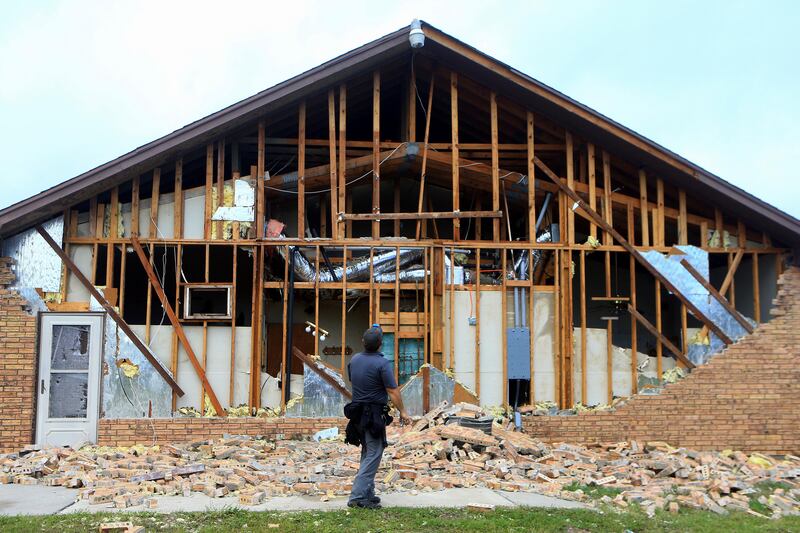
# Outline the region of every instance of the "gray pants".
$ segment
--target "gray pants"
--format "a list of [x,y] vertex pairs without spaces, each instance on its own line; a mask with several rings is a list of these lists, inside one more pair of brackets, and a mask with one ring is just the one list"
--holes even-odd
[[368,430],[365,435],[365,441],[362,445],[361,458],[358,472],[354,480],[349,500],[350,502],[365,501],[369,501],[374,495],[374,481],[382,456],[384,450],[382,437],[373,437]]

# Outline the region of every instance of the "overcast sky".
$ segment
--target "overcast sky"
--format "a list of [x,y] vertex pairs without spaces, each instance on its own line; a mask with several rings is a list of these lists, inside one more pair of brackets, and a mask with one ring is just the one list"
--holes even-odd
[[800,2],[670,1],[515,2],[467,1],[342,2],[132,1],[0,1],[0,209],[105,162],[206,115],[403,26],[416,16],[627,126],[800,219]]

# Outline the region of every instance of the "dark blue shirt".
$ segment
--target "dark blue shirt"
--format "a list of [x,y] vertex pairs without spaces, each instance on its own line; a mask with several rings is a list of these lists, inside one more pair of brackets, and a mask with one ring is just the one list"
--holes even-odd
[[353,356],[348,366],[348,375],[352,384],[353,402],[388,403],[387,388],[392,389],[397,387],[393,372],[392,363],[384,357],[382,353],[360,352]]

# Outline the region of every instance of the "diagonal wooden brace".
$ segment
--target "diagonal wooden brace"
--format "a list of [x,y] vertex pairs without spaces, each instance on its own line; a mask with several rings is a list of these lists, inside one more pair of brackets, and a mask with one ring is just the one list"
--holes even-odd
[[[664,346],[689,368],[694,368],[697,366],[689,360],[682,351],[677,348],[674,344],[661,333],[659,332],[657,328],[642,315],[630,304],[628,304],[628,310],[633,317],[637,319],[649,332],[659,339]],[[636,354],[632,354],[632,357],[636,358]],[[659,375],[659,380],[661,379]]]
[[173,327],[176,334],[196,372],[214,408],[219,416],[226,416],[226,413],[221,406],[206,376],[204,369],[200,364],[179,321],[177,316],[169,302],[159,281],[137,237],[132,236],[131,241],[139,259]]
[[310,356],[306,354],[296,347],[292,347],[292,353],[314,372],[318,374],[321,378],[329,384],[347,399],[352,399],[352,393],[333,378],[317,366],[316,361]]
[[682,259],[681,264],[711,295],[714,298],[731,314],[748,333],[753,333],[754,329],[750,323],[703,277],[701,273],[696,270],[686,259]]
[[534,156],[534,164],[573,201],[579,206],[592,222],[609,234],[627,251],[651,274],[662,283],[667,290],[675,295],[686,307],[690,312],[702,322],[726,344],[734,343],[714,322],[681,293],[673,283],[656,269],[639,253],[637,249],[624,238],[578,195],[574,190],[570,188],[544,163],[538,157]]
[[89,292],[133,343],[178,396],[183,396],[184,392],[176,382],[171,374],[161,363],[148,347],[135,333],[103,295],[84,275],[64,251],[40,225],[36,225],[36,229],[39,233],[61,259],[68,269]]

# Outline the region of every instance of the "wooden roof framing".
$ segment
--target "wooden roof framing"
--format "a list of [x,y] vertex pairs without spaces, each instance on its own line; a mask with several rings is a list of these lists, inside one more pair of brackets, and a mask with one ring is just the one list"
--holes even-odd
[[[748,224],[767,232],[791,246],[800,246],[800,221],[648,139],[536,80],[469,46],[424,22],[425,46],[413,53],[418,61],[417,79],[421,94],[426,95],[431,73],[441,77],[446,68],[465,74],[459,78],[459,100],[465,111],[489,125],[489,95],[486,88],[498,95],[500,143],[508,134],[525,137],[525,109],[537,112],[536,130],[555,143],[560,142],[550,123],[566,127],[576,138],[589,139],[596,146],[626,160],[625,174],[635,177],[635,168],[644,168],[663,179],[668,188],[679,187],[696,196],[707,197],[712,194],[719,208],[748,220]],[[404,27],[297,76],[203,118],[111,161],[0,211],[0,237],[11,235],[58,214],[65,209],[167,162],[195,151],[225,135],[253,127],[256,122],[265,118],[273,125],[282,124],[296,128],[298,103],[304,99],[318,98],[321,89],[333,88],[347,80],[348,136],[358,130],[349,123],[358,115],[372,112],[358,103],[364,98],[370,100],[372,71],[390,65],[401,66],[413,56],[408,41],[409,27]],[[448,84],[442,79],[437,81],[433,107],[443,110],[440,117],[433,116],[432,130],[448,128]],[[307,138],[325,138],[314,130],[315,118],[326,113],[325,107],[315,105],[309,100]],[[381,79],[387,90],[395,90],[398,69]],[[467,143],[471,137],[470,125],[463,124],[460,133],[461,141]],[[309,154],[307,178],[315,165],[312,150]],[[525,172],[525,160],[521,157],[518,170]],[[515,171],[509,161],[501,160],[501,165]],[[462,157],[478,159],[475,154],[463,153]],[[435,167],[434,156],[428,164]],[[470,80],[480,80],[480,86]]]

